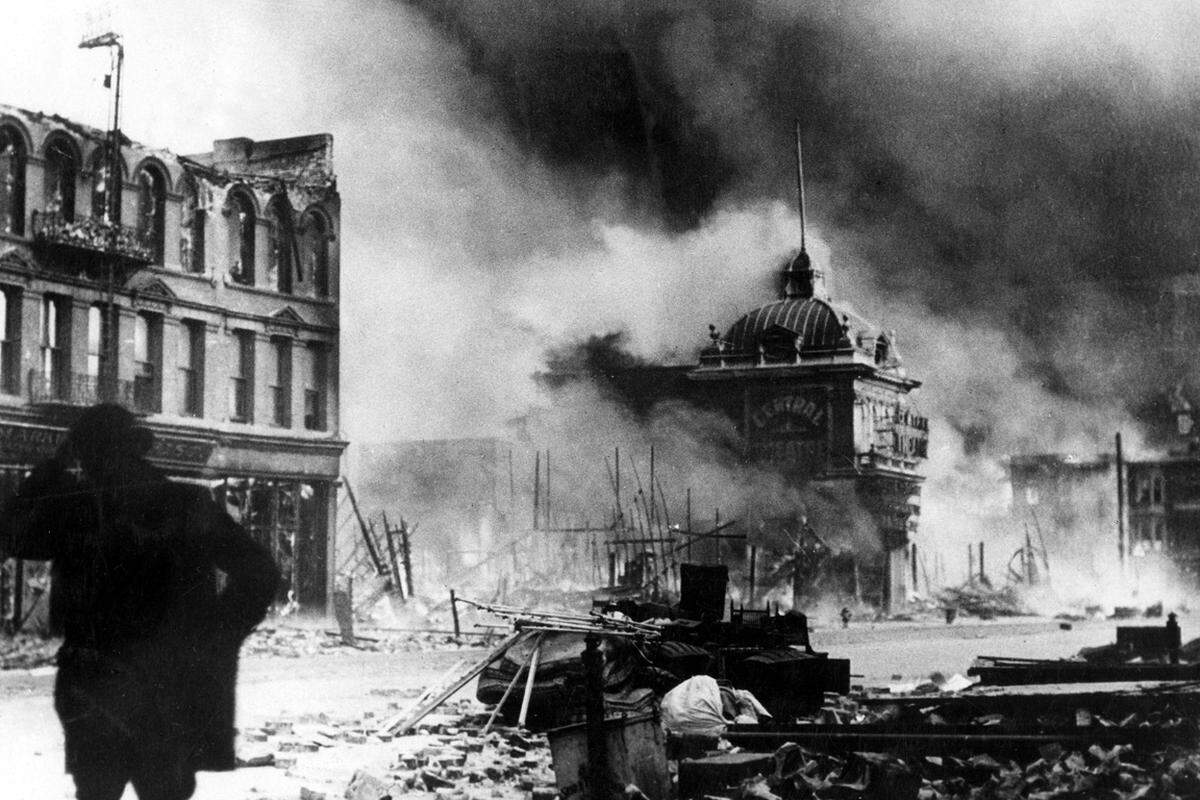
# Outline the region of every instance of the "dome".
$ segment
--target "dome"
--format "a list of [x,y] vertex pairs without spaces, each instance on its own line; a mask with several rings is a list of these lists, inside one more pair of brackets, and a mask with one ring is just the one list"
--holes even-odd
[[794,297],[776,301],[753,310],[735,322],[724,338],[725,352],[732,354],[758,354],[760,344],[770,349],[777,339],[785,340],[777,343],[794,353],[797,343],[803,350],[829,350],[848,345],[841,316],[830,303],[819,299]]

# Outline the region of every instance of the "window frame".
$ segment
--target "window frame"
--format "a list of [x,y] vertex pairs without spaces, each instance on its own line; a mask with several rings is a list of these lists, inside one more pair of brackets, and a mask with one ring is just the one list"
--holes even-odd
[[29,156],[28,146],[21,130],[12,124],[0,124],[0,233],[21,236],[25,235],[27,165]]
[[244,329],[233,330],[237,349],[235,364],[235,373],[231,378],[231,389],[229,414],[231,421],[246,424],[254,424],[254,414],[255,348],[256,336],[255,331]]
[[186,359],[183,352],[177,352],[177,365],[180,375],[179,412],[181,416],[204,418],[205,384],[204,375],[207,326],[203,320],[183,319],[181,325],[180,348],[186,347]]
[[253,287],[256,283],[256,233],[258,215],[253,198],[242,187],[229,191],[223,211],[228,221],[230,269],[229,273],[235,284]]
[[168,189],[168,180],[165,170],[157,164],[152,162],[142,164],[136,172],[137,198],[137,230],[150,246],[155,265],[162,265],[165,259],[166,209]]

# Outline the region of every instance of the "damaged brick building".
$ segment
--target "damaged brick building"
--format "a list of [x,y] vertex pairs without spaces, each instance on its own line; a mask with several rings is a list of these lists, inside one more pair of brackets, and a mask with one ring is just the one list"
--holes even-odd
[[[45,114],[0,105],[0,480],[0,490],[8,494],[31,465],[53,453],[78,409],[99,402],[118,402],[138,413],[157,439],[150,458],[175,479],[202,482],[273,552],[286,577],[280,598],[323,613],[329,598],[337,480],[344,443],[338,434],[339,254],[340,203],[332,161],[332,137],[324,134],[257,142],[243,138],[216,141],[212,152],[184,157],[122,139],[115,159],[111,134]],[[19,615],[32,599],[12,591],[29,566],[11,562],[5,567],[6,615]]]

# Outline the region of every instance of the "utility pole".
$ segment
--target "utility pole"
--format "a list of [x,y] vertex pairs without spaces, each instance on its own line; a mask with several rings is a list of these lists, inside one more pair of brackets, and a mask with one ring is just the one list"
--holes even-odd
[[1125,514],[1125,496],[1124,463],[1121,434],[1117,431],[1115,438],[1116,473],[1117,487],[1117,520],[1118,540],[1117,544],[1119,564],[1122,575],[1124,575],[1126,559]]
[[124,51],[119,35],[111,31],[80,42],[80,49],[116,48],[117,57],[116,62],[112,128],[110,132],[107,162],[108,172],[105,195],[105,220],[109,225],[109,252],[105,254],[106,270],[106,291],[107,341],[102,342],[102,350],[106,355],[105,374],[97,375],[100,384],[97,388],[100,400],[111,401],[118,399],[116,388],[117,365],[119,353],[117,332],[118,315],[115,299],[116,272],[121,211],[121,194],[123,181],[120,154],[121,141],[120,119],[121,82]]

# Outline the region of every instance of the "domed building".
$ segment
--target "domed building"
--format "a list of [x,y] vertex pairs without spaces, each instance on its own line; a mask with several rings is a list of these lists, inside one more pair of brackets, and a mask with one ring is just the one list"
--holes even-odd
[[834,499],[815,535],[847,547],[852,560],[854,592],[877,606],[894,610],[904,606],[917,584],[918,564],[915,542],[921,479],[916,469],[927,454],[928,422],[911,407],[909,394],[921,384],[905,374],[893,331],[882,329],[832,301],[826,288],[825,276],[803,247],[787,259],[781,274],[781,297],[742,316],[723,335],[710,325],[711,344],[702,352],[699,365],[686,374],[701,396],[722,399],[719,405],[738,422],[748,462],[767,466],[810,495]]

